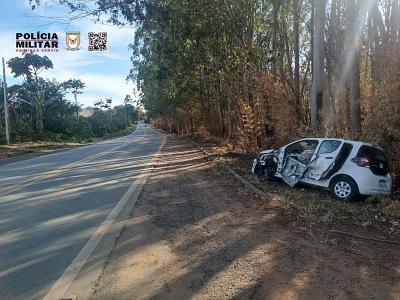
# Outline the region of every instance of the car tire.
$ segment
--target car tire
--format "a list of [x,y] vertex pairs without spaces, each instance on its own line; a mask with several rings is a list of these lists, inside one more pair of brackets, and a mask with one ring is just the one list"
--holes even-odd
[[273,160],[273,158],[267,158],[265,164],[263,171],[263,175],[268,181],[272,181],[275,179],[275,175],[277,168],[277,162],[276,164]]
[[346,202],[351,201],[358,197],[359,195],[358,187],[356,182],[350,177],[346,176],[342,176],[335,178],[330,184],[330,191],[333,197],[340,201]]
[[259,164],[257,164],[256,168],[255,166],[254,174],[256,174],[258,176],[263,176],[263,169],[261,165]]

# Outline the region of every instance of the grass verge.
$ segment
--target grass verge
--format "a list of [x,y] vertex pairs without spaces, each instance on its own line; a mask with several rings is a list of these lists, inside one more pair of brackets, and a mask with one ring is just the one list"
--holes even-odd
[[24,142],[7,145],[0,145],[0,160],[14,157],[26,154],[41,153],[48,153],[58,149],[78,147],[86,144],[108,139],[120,137],[128,134],[136,128],[136,124],[134,124],[119,132],[109,134],[101,138],[77,139],[72,139],[68,141],[40,141]]
[[[340,229],[344,231],[362,233],[375,236],[384,236],[389,239],[400,240],[400,195],[399,191],[388,197],[373,196],[363,200],[348,203],[335,200],[328,191],[306,186],[291,188],[279,180],[270,183],[263,178],[251,173],[250,168],[255,155],[246,155],[233,152],[232,149],[209,139],[196,136],[187,136],[195,148],[202,150],[215,164],[216,170],[225,176],[233,177],[221,166],[227,164],[241,176],[265,193],[259,197],[246,197],[246,204],[258,209],[278,210],[283,214],[291,217],[296,224],[296,228],[308,231],[319,230],[327,232],[333,229]],[[242,185],[238,180],[237,184]]]
[[227,164],[248,181],[260,189],[264,191],[263,195],[254,200],[249,204],[258,209],[267,209],[273,208],[281,211],[282,214],[290,216],[296,221],[296,227],[307,231],[313,229],[328,231],[332,229],[340,229],[351,232],[369,232],[370,234],[384,236],[391,239],[400,240],[400,196],[397,192],[390,197],[373,196],[366,199],[352,202],[341,202],[334,199],[328,191],[316,188],[305,186],[298,186],[294,188],[290,188],[283,182],[279,180],[268,182],[263,178],[251,173],[249,166],[245,167],[243,161],[239,159],[231,159],[219,158],[216,162],[217,169],[222,170],[221,165]]

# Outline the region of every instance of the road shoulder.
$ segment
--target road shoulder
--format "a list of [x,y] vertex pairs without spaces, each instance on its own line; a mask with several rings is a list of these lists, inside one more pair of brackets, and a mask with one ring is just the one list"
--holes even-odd
[[302,222],[279,206],[278,195],[270,193],[267,199],[260,198],[241,186],[234,177],[224,173],[215,164],[205,160],[203,154],[183,139],[169,135],[160,161],[146,184],[128,223],[118,239],[93,293],[94,299],[154,299],[202,298],[226,299],[271,298],[275,299],[298,298],[369,298],[386,299],[395,298],[400,292],[400,265],[397,246],[350,239],[343,239],[322,235],[317,231],[306,232],[300,229]]

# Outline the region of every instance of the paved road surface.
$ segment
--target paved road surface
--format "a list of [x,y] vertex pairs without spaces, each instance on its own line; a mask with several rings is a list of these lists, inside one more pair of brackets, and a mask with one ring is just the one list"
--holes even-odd
[[79,299],[90,293],[90,289],[102,270],[104,262],[130,211],[144,181],[152,166],[163,140],[162,135],[140,123],[135,132],[127,136],[83,147],[0,166],[0,299],[35,299],[50,298],[62,295],[77,295]]

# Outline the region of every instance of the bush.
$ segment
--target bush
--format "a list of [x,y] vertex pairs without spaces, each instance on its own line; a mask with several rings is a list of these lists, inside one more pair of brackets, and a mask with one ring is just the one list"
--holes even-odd
[[392,174],[395,181],[396,189],[399,189],[400,177],[400,103],[399,99],[400,91],[400,55],[397,48],[391,49],[390,48],[383,53],[381,66],[375,75],[380,83],[369,99],[366,104],[362,138],[367,141],[377,144],[383,148],[387,154]]

